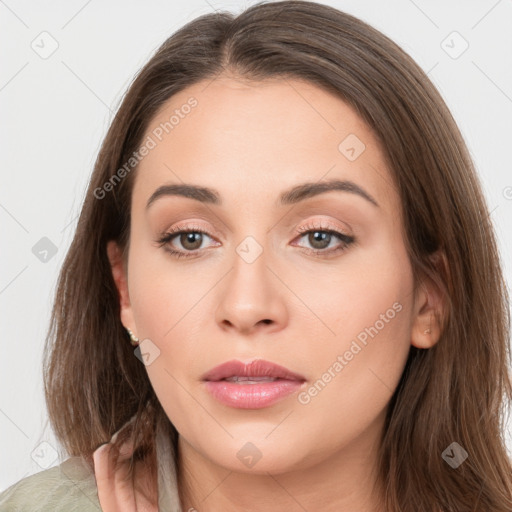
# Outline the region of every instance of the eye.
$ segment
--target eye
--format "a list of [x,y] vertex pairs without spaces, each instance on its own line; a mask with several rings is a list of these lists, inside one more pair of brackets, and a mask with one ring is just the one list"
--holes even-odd
[[[302,235],[298,238],[301,239],[305,238],[311,248],[305,248],[309,252],[321,255],[329,255],[340,252],[348,248],[355,240],[355,238],[340,232],[328,226],[316,225],[308,225],[298,228],[296,231]],[[338,239],[338,243],[336,246],[336,239]],[[334,242],[334,248],[332,243],[332,242]]]
[[[206,236],[206,237],[211,238],[211,237],[206,231],[199,227],[189,226],[185,230],[178,226],[162,234],[162,236],[156,241],[160,247],[165,246],[165,250],[167,251],[177,258],[184,257],[190,257],[195,256],[200,249]],[[174,240],[182,246],[175,250],[172,243]]]

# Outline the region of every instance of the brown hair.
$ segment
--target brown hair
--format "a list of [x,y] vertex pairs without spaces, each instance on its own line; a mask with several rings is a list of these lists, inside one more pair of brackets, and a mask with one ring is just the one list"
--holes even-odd
[[[495,236],[476,173],[461,134],[441,96],[420,67],[395,43],[359,19],[324,5],[303,1],[281,1],[256,4],[237,16],[222,11],[194,19],[166,40],[133,81],[114,119],[97,159],[72,243],[61,271],[46,345],[45,370],[45,391],[50,420],[57,436],[68,453],[90,459],[91,453],[136,413],[136,457],[153,459],[155,430],[159,421],[165,421],[175,447],[178,434],[163,410],[151,386],[144,366],[135,357],[126,332],[120,321],[118,297],[105,247],[109,240],[117,240],[126,251],[129,245],[130,205],[135,168],[100,199],[95,194],[138,149],[150,121],[169,98],[190,85],[226,71],[250,80],[301,78],[327,89],[355,108],[381,141],[385,158],[402,202],[405,240],[416,281],[427,274],[435,279],[445,292],[449,304],[441,337],[434,347],[425,351],[412,346],[403,374],[390,403],[380,451],[379,473],[386,490],[386,511],[510,511],[512,507],[512,470],[503,439],[505,400],[512,401],[512,387],[506,364],[510,361],[508,298],[499,260]],[[453,442],[459,443],[470,456],[455,470],[442,459],[442,452]],[[435,252],[441,252],[448,268],[436,263]]]

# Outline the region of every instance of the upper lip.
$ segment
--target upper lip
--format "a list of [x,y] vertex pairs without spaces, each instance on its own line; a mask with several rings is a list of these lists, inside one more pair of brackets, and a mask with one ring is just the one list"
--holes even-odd
[[211,381],[219,381],[226,378],[238,376],[249,377],[262,377],[279,378],[289,380],[303,381],[307,380],[303,376],[275,363],[260,359],[256,359],[248,363],[244,363],[238,360],[231,360],[221,364],[213,368],[203,375],[202,380]]

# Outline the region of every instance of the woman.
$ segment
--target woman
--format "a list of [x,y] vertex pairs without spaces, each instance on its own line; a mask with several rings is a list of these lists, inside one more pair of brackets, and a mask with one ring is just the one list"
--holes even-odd
[[46,399],[54,431],[71,457],[59,466],[20,481],[1,496],[2,510],[131,510],[216,511],[221,510],[512,511],[512,470],[502,438],[502,407],[512,396],[508,367],[508,304],[493,229],[471,159],[451,114],[424,72],[394,42],[356,18],[317,3],[286,1],[253,6],[238,16],[225,13],[209,14],[192,21],[167,40],[134,80],[111,126],[98,157],[73,242],[61,271],[48,340],[46,368]]

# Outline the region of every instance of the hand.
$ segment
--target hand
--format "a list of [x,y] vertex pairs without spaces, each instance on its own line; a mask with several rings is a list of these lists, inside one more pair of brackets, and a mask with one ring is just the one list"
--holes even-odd
[[130,458],[134,449],[131,437],[121,445],[119,451],[114,445],[115,435],[110,442],[102,445],[93,453],[94,468],[100,504],[103,512],[158,512],[158,501],[157,478],[151,475],[145,463],[141,461],[136,462],[130,471]]

